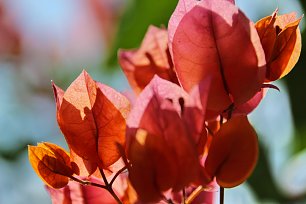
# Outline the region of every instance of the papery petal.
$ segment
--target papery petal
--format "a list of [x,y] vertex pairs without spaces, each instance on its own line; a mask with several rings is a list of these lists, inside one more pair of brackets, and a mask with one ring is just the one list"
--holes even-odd
[[119,62],[131,86],[137,94],[140,93],[151,80],[155,74],[163,78],[173,82],[177,83],[177,79],[175,74],[173,70],[173,66],[169,52],[168,45],[168,35],[166,30],[158,28],[154,26],[150,26],[139,49],[131,50],[120,50],[118,54],[119,58]]
[[211,178],[216,177],[217,182],[220,186],[229,188],[234,187],[242,183],[249,177],[253,170],[256,164],[258,157],[258,145],[257,136],[255,131],[248,121],[246,116],[238,116],[234,117],[222,125],[219,131],[213,138],[208,154],[207,158],[205,162],[205,169],[207,173]]
[[197,85],[191,90],[189,94],[190,96],[189,100],[185,102],[185,106],[186,106],[182,117],[189,131],[197,145],[197,147],[199,154],[203,154],[205,144],[207,139],[207,134],[206,130],[204,126],[204,122],[206,119],[206,109],[211,82],[211,78],[208,78],[204,79]]
[[208,100],[207,109],[221,113],[233,102],[238,105],[244,103],[254,96],[259,91],[264,80],[265,72],[265,56],[256,30],[252,22],[236,7],[230,2],[222,0],[202,1],[192,1],[180,0],[177,7],[170,20],[168,28],[169,36],[169,45],[177,75],[180,82],[185,89],[189,90],[207,76],[212,76],[211,93]]
[[290,72],[297,62],[299,58],[301,50],[301,34],[298,26],[302,18],[297,19],[295,13],[293,13],[277,16],[277,9],[272,15],[264,18],[260,20],[256,23],[256,28],[259,34],[265,53],[267,61],[267,66],[266,81],[273,81],[283,77]]
[[198,153],[196,148],[196,144],[195,142],[189,133],[185,125],[177,113],[172,111],[162,110],[162,114],[160,115],[161,119],[159,124],[168,145],[168,149],[172,149],[172,153],[176,158],[175,160],[177,164],[178,177],[174,186],[173,187],[173,191],[178,191],[190,184],[197,181],[200,173],[200,168],[198,158]]
[[65,152],[65,150],[58,146],[54,144],[48,143],[40,143],[36,146],[28,146],[29,160],[33,168],[40,178],[48,185],[53,188],[62,188],[68,184],[68,178],[74,174],[74,171],[71,166],[69,154]]
[[98,155],[101,160],[103,169],[104,168],[108,167],[116,162],[121,156],[120,152],[118,149],[117,145],[125,146],[126,121],[125,119],[129,111],[129,103],[127,99],[122,95],[111,88],[105,85],[99,84],[99,88],[97,91],[97,95],[96,102],[92,109],[94,114],[95,120],[97,124],[98,138]]
[[126,119],[130,111],[130,103],[128,99],[122,94],[118,92],[112,88],[106,85],[99,82],[96,82],[99,88],[103,93],[112,103],[115,107],[121,114]]
[[71,161],[78,165],[79,172],[76,173],[77,175],[82,176],[96,175],[98,177],[101,177],[101,175],[99,176],[96,174],[96,165],[92,165],[92,162],[88,160],[84,159],[76,154],[73,150],[73,149],[70,148],[70,153]]
[[253,111],[260,103],[262,99],[263,99],[266,94],[267,90],[265,89],[261,89],[261,91],[260,91],[250,99],[250,100],[243,104],[239,105],[233,109],[233,115],[247,115]]
[[274,47],[274,51],[272,54],[270,63],[267,67],[267,76],[268,80],[275,80],[281,78],[289,73],[294,67],[298,60],[300,55],[302,42],[301,41],[301,35],[300,31],[298,27],[301,18],[294,22],[286,26],[286,27],[279,35],[276,42]]
[[109,87],[95,82],[84,70],[81,75],[75,80],[65,92],[58,114],[58,123],[64,135],[71,150],[83,160],[89,174],[93,173],[98,165],[101,168],[106,168],[118,160],[120,156],[119,150],[117,148],[117,143],[124,146],[125,138],[125,126],[126,128],[125,118],[127,114],[129,105],[128,101],[125,97]]
[[92,107],[94,104],[96,99],[97,91],[96,83],[91,79],[87,72],[83,71],[80,75],[69,87],[65,92],[61,106],[58,112],[58,122],[61,129],[69,146],[74,152],[85,160],[89,161],[89,163],[93,166],[89,169],[95,169],[99,161],[97,153],[96,143],[97,133],[95,121],[94,117],[92,113]]
[[[188,135],[186,128],[178,114],[175,110],[169,110],[160,108],[165,104],[160,104],[154,96],[151,101],[145,110],[138,128],[142,128],[146,130],[151,134],[157,137],[162,137],[165,144],[160,151],[171,150],[171,152],[166,153],[172,155],[172,161],[177,163],[175,166],[177,171],[177,175],[174,173],[168,174],[168,177],[175,176],[175,183],[171,186],[175,191],[180,190],[186,185],[192,182],[197,180],[199,173],[199,164],[194,142],[190,135]],[[163,169],[167,165],[162,165],[156,162],[154,167],[159,166]]]
[[51,82],[52,86],[54,95],[56,106],[56,108],[57,112],[58,112],[62,103],[64,95],[64,92],[60,87],[56,86],[54,82],[53,81]]
[[[135,128],[141,128],[147,131],[150,135],[154,135],[157,137],[161,137],[165,140],[167,145],[164,149],[170,149],[176,163],[177,174],[176,183],[172,185],[174,191],[180,190],[185,186],[197,180],[200,170],[198,158],[196,150],[196,145],[191,133],[188,130],[187,125],[181,117],[183,111],[178,101],[184,99],[188,102],[188,94],[175,84],[155,76],[149,84],[139,96],[132,110],[127,123],[129,128],[127,133],[128,137],[128,152],[135,135],[133,132]],[[158,166],[160,164],[154,164]],[[137,187],[135,187],[135,188],[137,192]]]
[[[156,75],[154,77],[141,94],[137,99],[134,105],[134,107],[130,113],[127,122],[129,128],[138,128],[140,123],[144,120],[142,117],[147,107],[153,96],[158,100],[166,99],[172,102],[174,105],[177,111],[180,112],[180,105],[178,99],[181,98],[185,99],[187,102],[188,94],[179,86],[169,81],[161,79],[161,78]],[[159,130],[153,131],[155,130],[152,130],[155,123],[156,122],[152,121],[151,126],[152,126],[149,131],[155,134],[156,134],[160,131]],[[143,122],[149,124],[151,123],[149,122]]]
[[135,135],[130,144],[128,153],[128,157],[132,165],[129,169],[129,177],[132,184],[138,195],[139,199],[143,202],[156,202],[162,199],[162,192],[167,190],[172,187],[175,182],[177,178],[177,171],[175,161],[175,157],[170,153],[172,153],[167,144],[165,139],[160,135],[153,135],[142,129],[138,129]]

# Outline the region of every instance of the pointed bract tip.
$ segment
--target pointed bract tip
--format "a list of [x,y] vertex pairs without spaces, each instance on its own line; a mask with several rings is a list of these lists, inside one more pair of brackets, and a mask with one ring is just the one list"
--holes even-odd
[[299,19],[302,20],[300,19],[304,18],[304,14],[302,14]]
[[280,92],[280,90],[276,85],[270,84],[262,84],[262,87],[260,88],[269,88],[274,89]]
[[83,69],[80,75],[88,76],[89,75],[87,71],[85,70],[87,69]]
[[279,10],[278,6],[272,14],[272,18],[275,18],[277,15]]

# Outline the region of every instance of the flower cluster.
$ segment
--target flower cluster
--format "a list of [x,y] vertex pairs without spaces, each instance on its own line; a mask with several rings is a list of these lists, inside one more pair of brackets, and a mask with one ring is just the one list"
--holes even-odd
[[[301,38],[298,26],[301,19],[296,19],[294,14],[279,15],[277,10],[270,16],[263,18],[255,24],[230,0],[180,0],[169,21],[168,30],[150,26],[139,49],[118,51],[119,63],[136,95],[135,99],[130,101],[123,95],[103,84],[95,81],[85,71],[64,91],[52,83],[55,97],[58,124],[68,144],[70,153],[55,144],[41,143],[36,146],[29,146],[29,159],[35,171],[46,184],[54,203],[65,203],[68,199],[72,204],[86,200],[90,203],[102,202],[113,203],[157,203],[163,200],[168,203],[179,202],[189,203],[196,202],[213,202],[210,193],[201,193],[203,189],[212,188],[217,185],[223,188],[230,188],[241,184],[250,176],[256,164],[258,156],[258,145],[256,133],[246,116],[256,108],[264,96],[266,88],[278,88],[269,83],[287,75],[298,60],[301,48]],[[103,193],[99,194],[96,187],[102,188]]]

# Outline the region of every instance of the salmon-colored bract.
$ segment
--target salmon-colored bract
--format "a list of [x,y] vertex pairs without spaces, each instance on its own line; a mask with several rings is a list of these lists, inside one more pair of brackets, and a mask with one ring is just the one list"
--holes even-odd
[[196,1],[180,0],[169,22],[169,28],[168,26],[170,51],[173,60],[175,69],[180,83],[187,90],[189,90],[203,79],[208,76],[212,77],[212,82],[211,89],[208,100],[207,109],[219,113],[225,110],[233,103],[237,105],[243,104],[252,98],[261,88],[264,78],[266,69],[265,65],[266,63],[263,49],[258,35],[254,25],[235,5],[230,2],[224,0]]
[[175,73],[173,69],[173,65],[169,51],[168,44],[168,37],[167,30],[165,29],[158,28],[154,26],[150,26],[139,49],[127,50],[119,50],[118,55],[119,62],[131,86],[136,93],[139,94],[151,80],[155,74],[162,78],[166,79],[175,83],[177,83],[177,79]]
[[301,51],[300,18],[296,18],[294,13],[279,15],[277,9],[273,14],[260,20],[255,24],[236,6],[234,0],[180,0],[169,21],[168,28],[149,27],[139,48],[129,50],[121,49],[118,53],[119,63],[135,95],[126,94],[130,100],[110,87],[94,80],[84,70],[71,84],[65,92],[52,82],[56,106],[56,117],[60,128],[68,144],[70,153],[51,143],[40,143],[36,146],[29,146],[29,160],[36,172],[46,184],[54,204],[112,203],[159,203],[163,201],[170,203],[215,203],[216,189],[220,188],[220,198],[222,198],[222,188],[231,188],[239,185],[248,179],[256,166],[258,155],[258,140],[256,132],[246,116],[259,105],[270,88],[280,90],[270,82],[281,78],[290,72],[297,62]]
[[252,172],[256,164],[258,156],[258,145],[257,136],[255,131],[250,124],[245,116],[238,116],[234,117],[221,126],[218,132],[213,136],[211,145],[210,145],[207,158],[205,162],[205,169],[207,173],[212,179],[216,177],[217,182],[220,186],[229,188],[230,187],[234,187],[240,184],[248,178]]

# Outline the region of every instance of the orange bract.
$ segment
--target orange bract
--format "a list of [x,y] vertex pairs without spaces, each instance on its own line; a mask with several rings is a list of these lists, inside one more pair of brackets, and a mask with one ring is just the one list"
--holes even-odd
[[300,55],[301,49],[301,36],[300,31],[298,26],[302,18],[297,19],[294,13],[277,16],[277,9],[272,15],[264,18],[260,20],[256,23],[256,28],[260,37],[265,53],[266,58],[267,62],[267,66],[266,81],[273,81],[283,77],[290,72],[297,62]]
[[[87,72],[83,71],[77,79],[72,83],[68,89],[64,92],[59,88],[53,85],[57,107],[57,120],[72,153],[72,159],[84,164],[79,166],[85,167],[87,171],[89,175],[95,171],[97,167],[106,169],[120,158],[120,154],[117,148],[117,144],[124,146],[125,142],[125,132],[126,124],[125,119],[129,110],[129,101],[122,95],[111,88],[95,81],[89,76]],[[81,172],[84,172],[82,167]]]
[[70,158],[68,154],[65,150],[58,146],[54,144],[48,143],[38,143],[38,146],[28,146],[29,159],[32,166],[35,171],[48,186],[55,188],[62,188],[68,184],[68,177],[71,177],[77,169],[76,169],[75,165],[71,165]]
[[131,86],[137,94],[141,92],[144,88],[151,80],[155,74],[162,78],[166,79],[175,83],[177,83],[177,79],[173,69],[173,66],[169,51],[168,44],[168,37],[167,30],[158,28],[154,26],[150,26],[141,45],[140,49],[130,50],[119,50],[118,57],[119,55],[119,63],[127,78]]
[[165,139],[162,136],[149,134],[146,130],[138,129],[136,133],[130,144],[128,155],[132,165],[129,170],[129,175],[131,182],[133,186],[136,190],[141,201],[146,202],[155,202],[159,201],[162,197],[162,192],[167,190],[173,186],[177,178],[178,172],[177,167],[175,163],[175,156],[171,154],[171,150],[169,149]]
[[213,137],[212,142],[209,149],[207,158],[205,162],[205,170],[212,180],[215,176],[217,181],[220,186],[229,188],[234,187],[240,184],[248,178],[252,172],[256,164],[258,156],[258,145],[257,136],[255,131],[252,127],[248,121],[246,116],[238,116],[231,119],[227,122],[221,126],[220,130]]

